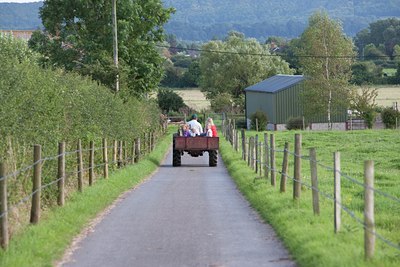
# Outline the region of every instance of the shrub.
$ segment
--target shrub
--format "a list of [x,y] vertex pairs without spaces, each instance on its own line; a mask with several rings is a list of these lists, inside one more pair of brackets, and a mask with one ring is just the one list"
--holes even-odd
[[381,114],[382,116],[382,120],[385,125],[386,128],[395,128],[396,124],[396,118],[399,119],[400,117],[400,112],[391,108],[384,108]]
[[239,129],[246,129],[247,127],[246,119],[244,118],[239,118],[241,119],[236,119],[236,128]]
[[[267,114],[264,112],[260,110],[257,110],[255,113],[251,114],[250,118],[251,120],[251,128],[252,130],[265,130],[267,126],[268,121]],[[257,125],[258,125],[258,129],[257,129]]]
[[185,106],[184,102],[181,96],[171,90],[167,89],[163,89],[158,92],[157,97],[158,104],[161,110],[165,111],[168,113],[171,111],[178,111]]
[[286,129],[289,130],[295,130],[304,129],[303,124],[303,118],[301,117],[291,117],[287,120],[286,125]]

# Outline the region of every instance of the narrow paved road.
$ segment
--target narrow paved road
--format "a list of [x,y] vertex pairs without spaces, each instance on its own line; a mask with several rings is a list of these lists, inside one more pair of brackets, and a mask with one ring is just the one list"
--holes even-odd
[[173,267],[188,266],[226,267],[265,266],[295,266],[295,265],[269,225],[264,224],[235,187],[220,158],[218,160],[218,167],[208,167],[208,154],[202,157],[195,158],[185,155],[182,159],[182,167],[171,167],[172,155],[170,152],[159,169],[150,179],[128,194],[94,228],[85,239],[81,240],[67,262],[62,263],[62,266],[114,266],[135,266],[144,267],[169,266]]

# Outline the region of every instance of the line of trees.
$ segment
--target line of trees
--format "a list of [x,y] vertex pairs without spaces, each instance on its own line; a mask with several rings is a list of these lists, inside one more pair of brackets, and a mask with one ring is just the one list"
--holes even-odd
[[163,25],[167,22],[174,10],[173,8],[164,8],[160,0],[137,1],[119,0],[117,7],[118,41],[119,51],[119,68],[115,67],[113,62],[112,21],[112,1],[105,0],[93,1],[69,1],[47,0],[40,9],[40,14],[45,30],[35,32],[29,42],[30,47],[43,55],[42,65],[46,67],[58,67],[70,71],[75,71],[82,75],[90,77],[113,90],[115,85],[115,80],[118,73],[120,84],[120,96],[126,99],[133,97],[143,97],[157,87],[163,75],[162,65],[163,60],[155,44],[164,41],[164,34]]

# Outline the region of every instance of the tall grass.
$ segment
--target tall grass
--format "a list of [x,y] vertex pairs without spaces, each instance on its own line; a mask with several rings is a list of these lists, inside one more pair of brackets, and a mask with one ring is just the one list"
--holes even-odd
[[[342,204],[352,211],[352,216],[342,210],[342,229],[338,234],[334,234],[333,217],[333,201],[320,195],[321,215],[313,216],[311,190],[306,187],[302,188],[300,201],[293,201],[292,192],[293,182],[289,179],[287,187],[287,193],[279,193],[279,185],[280,175],[276,175],[278,179],[278,187],[272,187],[269,181],[263,178],[259,179],[258,175],[248,167],[246,162],[241,160],[241,153],[235,153],[229,144],[221,139],[221,153],[229,171],[237,183],[240,189],[265,220],[272,225],[300,266],[400,266],[400,251],[377,239],[376,253],[372,261],[364,262],[363,226],[355,220],[353,216],[363,220],[363,208],[364,188],[342,176]],[[302,155],[306,157],[302,161],[302,181],[311,185],[309,162],[307,158],[309,148],[314,147],[317,151],[317,159],[320,163],[318,171],[319,189],[327,195],[333,196],[333,152],[340,151],[342,170],[349,177],[363,183],[363,168],[364,160],[375,160],[375,187],[379,190],[400,199],[400,166],[398,162],[398,151],[400,151],[400,132],[387,130],[381,131],[331,132],[302,132]],[[400,215],[400,203],[375,193],[375,219],[377,232],[394,244],[398,246],[400,241]],[[284,142],[289,142],[293,152],[295,132],[274,132],[276,141],[276,150],[283,150]],[[290,156],[289,175],[293,178],[293,155]],[[282,153],[277,152],[277,168],[281,169]],[[255,132],[247,132],[248,136],[257,134]]]

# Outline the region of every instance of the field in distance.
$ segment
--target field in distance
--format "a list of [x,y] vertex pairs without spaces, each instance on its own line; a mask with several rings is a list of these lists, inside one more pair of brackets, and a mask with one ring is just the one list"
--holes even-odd
[[175,92],[183,98],[185,104],[191,108],[195,110],[200,112],[201,111],[208,110],[210,107],[210,101],[206,99],[205,95],[197,88],[190,88],[186,89],[174,89],[174,93]]
[[[205,95],[197,88],[190,88],[186,89],[174,89],[175,92],[182,97],[186,105],[198,111],[206,110],[210,108],[210,101],[206,99]],[[397,102],[400,107],[400,85],[392,85],[394,86],[386,85],[381,85],[379,86],[372,86],[372,88],[378,89],[378,95],[376,99],[376,104],[379,106],[388,107],[392,107],[393,103]]]
[[399,106],[400,104],[400,86],[398,85],[388,86],[390,85],[384,85],[380,86],[372,86],[372,88],[377,88],[378,90],[378,95],[376,99],[376,104],[379,106],[388,107],[392,107],[393,103],[397,102]]

